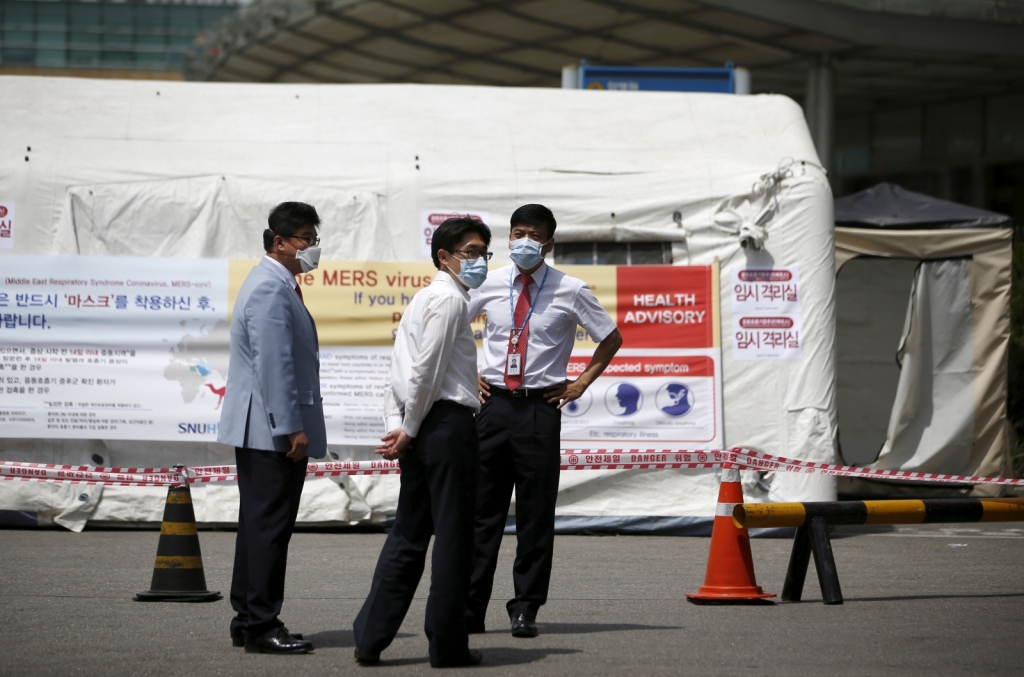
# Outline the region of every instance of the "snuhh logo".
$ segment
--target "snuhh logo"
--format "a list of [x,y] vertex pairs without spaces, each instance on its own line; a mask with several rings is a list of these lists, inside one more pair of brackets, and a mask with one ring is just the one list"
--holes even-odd
[[0,249],[13,249],[14,203],[0,203]]
[[178,434],[212,435],[216,435],[218,431],[219,423],[183,423],[178,424]]

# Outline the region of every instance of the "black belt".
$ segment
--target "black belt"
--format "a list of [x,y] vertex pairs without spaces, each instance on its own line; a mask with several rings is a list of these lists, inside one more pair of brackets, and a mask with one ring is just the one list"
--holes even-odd
[[493,394],[499,394],[506,397],[517,398],[543,397],[546,390],[546,388],[531,389],[521,388],[515,390],[511,390],[495,386],[491,386],[490,391]]

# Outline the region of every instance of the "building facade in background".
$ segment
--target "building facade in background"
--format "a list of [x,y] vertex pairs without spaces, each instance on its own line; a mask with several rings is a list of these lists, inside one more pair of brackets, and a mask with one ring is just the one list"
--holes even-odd
[[[938,197],[1006,213],[1024,222],[1024,0],[491,0],[484,2],[425,0],[237,0],[163,1],[0,0],[0,74],[187,79],[222,81],[332,83],[405,82],[558,87],[564,67],[585,60],[594,65],[662,67],[719,67],[730,61],[752,74],[751,93],[784,93],[804,105],[809,127],[838,197],[885,180]],[[588,251],[564,251],[563,255],[587,258]],[[594,249],[592,260],[607,258]]]
[[914,191],[1011,215],[1017,223],[1024,223],[1024,92],[1009,92],[995,96],[953,98],[926,104],[880,106],[877,110],[849,115],[840,112],[836,124],[835,193],[845,196],[884,181],[895,183]]
[[81,75],[95,77],[182,79],[182,66],[185,53],[202,30],[239,8],[233,0],[204,0],[200,2],[127,2],[63,0],[0,0],[0,74],[53,75]]

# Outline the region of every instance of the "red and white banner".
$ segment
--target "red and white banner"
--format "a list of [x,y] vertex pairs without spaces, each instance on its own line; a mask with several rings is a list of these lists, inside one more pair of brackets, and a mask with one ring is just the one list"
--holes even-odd
[[[731,450],[586,449],[567,451],[561,455],[561,470],[651,470],[731,468],[769,472],[790,472],[876,479],[964,484],[983,484],[1024,486],[1024,479],[964,476],[889,470],[880,470],[796,460],[773,456],[748,449],[738,448]],[[122,486],[169,486],[190,483],[233,481],[237,479],[235,465],[162,468],[109,468],[0,461],[0,480],[95,484]],[[368,460],[364,461],[310,461],[307,467],[306,477],[326,477],[348,475],[400,474],[399,461]]]

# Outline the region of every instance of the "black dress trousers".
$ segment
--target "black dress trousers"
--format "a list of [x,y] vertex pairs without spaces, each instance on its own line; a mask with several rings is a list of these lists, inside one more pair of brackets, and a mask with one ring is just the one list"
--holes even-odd
[[297,462],[287,458],[284,453],[236,447],[236,459],[240,500],[233,575],[230,598],[236,615],[231,622],[231,636],[236,637],[258,637],[283,624],[278,618],[283,601],[288,547],[296,519],[307,466],[307,459]]
[[472,409],[446,400],[435,402],[424,420],[412,448],[401,461],[401,488],[395,520],[377,562],[369,595],[354,622],[354,634],[357,647],[363,651],[379,652],[389,646],[402,624],[422,575],[431,535],[435,536],[432,557],[431,583],[427,602],[424,628],[429,641],[430,664],[436,666],[461,660],[468,650],[468,637],[464,617],[473,548],[474,511],[479,470],[477,433]]
[[471,625],[483,624],[491,595],[499,548],[508,516],[513,488],[516,496],[516,522],[517,550],[513,567],[514,597],[506,605],[510,619],[522,613],[532,620],[547,599],[553,556],[555,508],[559,483],[561,413],[556,404],[549,403],[542,397],[514,398],[506,392],[493,387],[477,418],[477,426],[480,439],[480,475],[476,516],[473,571],[467,607],[467,622]]

